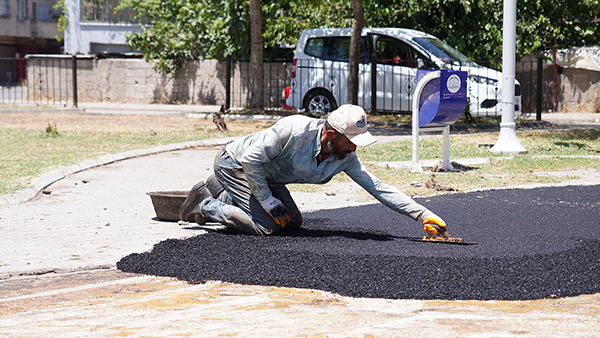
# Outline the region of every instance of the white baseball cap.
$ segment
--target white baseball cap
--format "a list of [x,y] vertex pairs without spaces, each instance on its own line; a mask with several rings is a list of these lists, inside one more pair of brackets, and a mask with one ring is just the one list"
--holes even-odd
[[329,114],[327,118],[328,123],[338,132],[344,135],[354,144],[358,146],[367,146],[376,143],[377,141],[367,130],[367,122],[365,110],[358,105],[344,104]]

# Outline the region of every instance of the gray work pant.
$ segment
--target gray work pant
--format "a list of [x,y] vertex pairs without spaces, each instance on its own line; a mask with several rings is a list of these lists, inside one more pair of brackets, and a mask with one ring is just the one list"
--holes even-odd
[[[214,174],[224,190],[217,196],[203,200],[201,208],[202,214],[218,222],[243,233],[254,235],[273,235],[282,230],[262,207],[258,201],[251,193],[247,178],[242,168],[223,150],[217,155],[214,165]],[[285,225],[285,229],[295,229],[300,227],[302,222],[302,216],[289,191],[283,184],[268,185],[274,197],[280,200],[289,213],[292,220]]]

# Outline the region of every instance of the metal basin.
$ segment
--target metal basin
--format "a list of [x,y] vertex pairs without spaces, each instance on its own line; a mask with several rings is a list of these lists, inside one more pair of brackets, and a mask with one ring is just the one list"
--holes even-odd
[[160,220],[169,221],[179,221],[178,211],[188,195],[189,191],[159,191],[155,192],[151,192],[145,193],[150,196],[153,204],[156,215]]

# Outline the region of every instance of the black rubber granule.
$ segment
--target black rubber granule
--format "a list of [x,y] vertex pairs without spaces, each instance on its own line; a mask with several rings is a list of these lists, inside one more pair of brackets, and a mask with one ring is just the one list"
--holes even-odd
[[354,297],[371,297],[395,299],[438,299],[521,300],[573,296],[600,292],[600,186],[573,186],[573,187],[503,190],[444,195],[417,200],[445,219],[451,235],[480,244],[473,246],[413,242],[406,239],[424,235],[420,224],[379,204],[307,213],[302,229],[270,237],[247,236],[226,231],[217,231],[183,240],[168,239],[156,245],[151,252],[128,255],[116,264],[122,271],[174,277],[194,283],[217,280],[235,283],[318,289]]

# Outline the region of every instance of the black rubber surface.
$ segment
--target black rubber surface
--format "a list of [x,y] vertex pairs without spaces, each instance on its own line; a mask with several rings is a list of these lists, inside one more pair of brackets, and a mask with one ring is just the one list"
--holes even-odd
[[183,240],[167,240],[156,245],[151,252],[125,256],[116,266],[123,271],[174,277],[194,283],[215,280],[244,284],[271,285],[325,290],[348,296],[399,299],[477,299],[520,300],[571,296],[600,292],[600,185],[516,190],[502,190],[446,195],[417,200],[445,219],[451,236],[480,244],[467,246],[414,242],[407,239],[424,235],[420,224],[379,204],[307,213],[302,229],[271,237],[258,237],[222,232],[214,232]]

